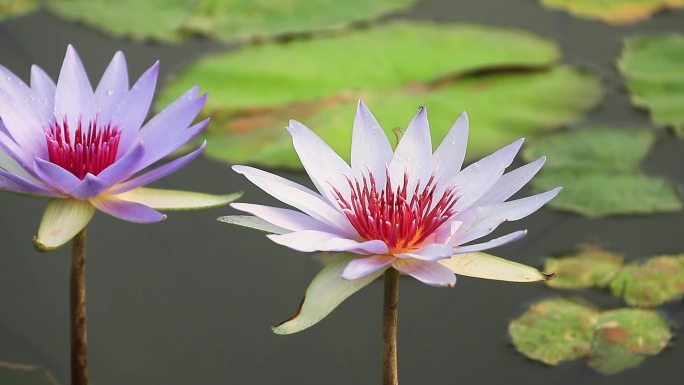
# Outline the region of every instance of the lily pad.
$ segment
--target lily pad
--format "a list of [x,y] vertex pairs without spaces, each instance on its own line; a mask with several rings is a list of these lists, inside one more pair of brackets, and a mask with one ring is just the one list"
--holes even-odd
[[66,20],[78,21],[115,36],[129,37],[135,39],[148,39],[167,42],[174,42],[182,39],[181,29],[185,22],[191,15],[195,6],[195,1],[181,0],[118,0],[114,1],[104,0],[46,0],[48,8]]
[[[684,73],[682,69],[684,65],[684,36],[677,34],[660,36],[637,37],[626,40],[621,57],[618,62],[618,67],[626,78],[627,85],[631,93],[632,104],[649,110],[653,121],[658,124],[674,128],[679,135],[684,135]],[[684,0],[680,2],[684,6]]]
[[545,261],[545,271],[556,273],[556,278],[553,280],[545,281],[547,285],[554,288],[573,289],[595,287],[603,288],[608,286],[619,272],[622,266],[624,257],[621,255],[606,251],[596,247],[586,247],[575,255],[558,258],[550,258]]
[[0,384],[7,385],[58,385],[57,381],[54,378],[48,371],[43,368],[37,366],[0,361]]
[[622,24],[631,23],[647,19],[653,14],[663,9],[672,8],[680,8],[684,7],[684,0],[603,0],[599,1],[595,0],[540,0],[542,4],[550,8],[565,10],[570,13],[577,16],[594,19],[599,19],[612,24]]
[[563,192],[548,204],[552,207],[596,217],[619,214],[640,214],[676,211],[682,209],[682,202],[674,186],[662,179],[645,175],[638,167],[639,162],[646,156],[656,138],[652,132],[641,130],[598,128],[590,128],[582,130],[566,132],[535,141],[523,151],[523,159],[532,160],[542,155],[548,156],[548,161],[541,173],[532,182],[534,191],[544,191],[559,185],[564,186]]
[[672,333],[668,324],[658,313],[652,311],[637,309],[619,309],[601,313],[596,324],[596,333],[593,346],[593,353],[589,362],[594,369],[604,374],[614,374],[639,365],[649,356],[658,354],[665,348],[672,337]]
[[36,9],[39,4],[39,0],[0,0],[0,20],[12,17],[16,17],[30,12]]
[[523,314],[509,324],[509,330],[514,346],[519,352],[532,359],[551,365],[556,365],[562,361],[588,356],[591,352],[594,333],[594,327],[600,311],[594,306],[578,298],[554,298],[535,303]]
[[398,22],[345,35],[279,45],[264,45],[208,57],[192,65],[175,79],[161,97],[160,105],[177,96],[190,84],[204,84],[211,95],[205,112],[215,118],[207,133],[211,138],[206,154],[211,157],[236,163],[258,163],[266,166],[301,168],[285,128],[288,118],[300,120],[314,130],[342,156],[348,156],[351,139],[351,128],[357,99],[364,98],[389,135],[394,127],[404,127],[420,105],[428,105],[433,136],[437,141],[442,139],[460,111],[468,110],[473,127],[468,155],[473,160],[521,136],[531,136],[574,121],[597,103],[601,96],[600,82],[593,75],[554,64],[559,58],[558,48],[552,43],[524,32],[473,26],[448,26],[423,23]]
[[628,305],[642,307],[654,307],[670,301],[682,298],[684,294],[684,255],[677,255],[673,256],[661,256],[650,259],[643,264],[634,263],[627,265],[613,281],[610,286],[614,295],[623,296]]
[[199,0],[194,12],[185,25],[185,29],[192,32],[203,34],[222,41],[249,39],[261,39],[266,37],[343,27],[354,21],[371,20],[390,12],[404,10],[414,4],[416,0],[384,0],[368,2],[361,0],[342,1],[332,0],[318,0],[314,2],[303,0],[271,1],[267,0],[240,1],[235,0]]

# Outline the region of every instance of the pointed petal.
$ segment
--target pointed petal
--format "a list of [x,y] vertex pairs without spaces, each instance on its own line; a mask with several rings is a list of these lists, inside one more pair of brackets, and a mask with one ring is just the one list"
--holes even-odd
[[233,215],[229,216],[218,217],[217,221],[225,223],[250,228],[272,234],[285,234],[292,231],[275,225],[255,216]]
[[398,186],[402,185],[405,173],[409,175],[408,194],[408,200],[412,197],[415,187],[417,183],[425,184],[429,178],[432,171],[431,167],[432,163],[432,146],[428,120],[427,119],[427,108],[421,107],[403,135],[395,151],[394,156],[389,167],[391,180],[393,186]]
[[437,260],[451,257],[453,254],[453,247],[449,245],[445,244],[431,244],[417,250],[411,252],[405,253],[396,254],[396,257],[401,258],[411,258],[429,261],[435,261]]
[[467,145],[469,124],[467,115],[464,111],[456,121],[433,155],[433,163],[435,179],[438,181],[448,181],[460,171],[465,158]]
[[468,208],[487,192],[503,174],[504,170],[511,164],[523,143],[524,139],[520,139],[469,166],[456,175],[448,184],[456,187],[458,192],[461,196],[454,207],[455,210],[462,211]]
[[119,199],[126,201],[139,203],[151,208],[158,210],[170,211],[175,210],[196,210],[224,206],[240,197],[242,193],[238,193],[223,195],[216,195],[185,191],[145,188],[141,187],[113,196]]
[[357,256],[347,254],[343,254],[338,256],[330,262],[321,270],[308,287],[304,298],[300,307],[292,317],[271,329],[277,334],[292,334],[311,327],[323,319],[347,298],[367,285],[381,275],[383,271],[378,271],[365,277],[353,280],[346,280],[341,277],[342,272],[348,263]]
[[415,259],[398,259],[393,262],[392,266],[399,271],[413,277],[426,284],[441,287],[453,287],[456,282],[456,276],[452,271],[439,263],[435,261],[426,261]]
[[[210,121],[209,117],[192,126],[180,128],[174,131],[170,131],[159,137],[155,138],[148,137],[145,141],[148,150],[139,167],[140,168],[146,167],[161,159],[170,155],[177,150],[188,143],[200,134],[206,127]],[[164,128],[173,128],[172,126]]]
[[68,194],[70,193],[73,188],[79,184],[81,180],[71,173],[60,166],[39,158],[35,158],[34,165],[34,171],[46,184]]
[[481,206],[502,203],[512,196],[528,183],[541,168],[545,162],[546,158],[542,157],[535,161],[527,164],[505,174],[490,188],[488,192],[479,199],[473,206]]
[[154,223],[162,221],[166,219],[167,216],[145,205],[134,202],[125,201],[112,196],[107,196],[94,199],[90,201],[97,209],[113,216],[130,222],[139,223]]
[[146,149],[143,143],[139,143],[126,154],[118,159],[98,174],[99,178],[107,183],[108,187],[128,178],[138,169],[138,166],[146,153]]
[[[7,97],[15,102],[26,114],[35,116],[41,124],[51,120],[53,111],[45,103],[39,102],[39,97],[34,90],[24,83],[21,79],[8,69],[0,64],[0,89]],[[41,127],[39,126],[29,130],[30,133],[42,132]]]
[[44,196],[57,198],[63,196],[54,191],[49,189],[38,183],[13,174],[3,169],[0,169],[0,189],[6,190],[17,193],[35,196]]
[[247,166],[233,166],[233,170],[244,175],[253,183],[269,194],[281,201],[340,231],[345,235],[356,236],[356,232],[351,225],[345,216],[334,208],[318,194],[311,190],[305,187],[273,174]]
[[41,221],[37,235],[34,239],[34,244],[37,249],[41,251],[48,251],[53,250],[63,245],[69,241],[87,225],[91,219],[95,211],[93,206],[87,201],[71,199],[53,199],[48,204]]
[[190,153],[175,159],[136,177],[115,186],[111,189],[111,194],[119,194],[154,182],[182,168],[194,160],[202,154],[206,148],[206,140],[199,148]]
[[389,252],[385,243],[379,240],[374,240],[359,242],[354,240],[343,238],[336,234],[312,230],[305,230],[279,235],[269,235],[268,237],[276,243],[302,252],[325,251],[347,251],[358,254],[383,254]]
[[353,128],[351,151],[351,163],[352,169],[358,173],[364,172],[368,169],[375,178],[378,185],[383,186],[385,183],[386,171],[393,157],[393,151],[388,138],[371,112],[363,102],[359,100]]
[[34,64],[31,68],[31,88],[34,92],[37,98],[39,98],[43,103],[48,112],[48,113],[54,111],[54,102],[56,90],[56,85],[50,76],[39,67]]
[[148,113],[153,98],[159,71],[159,63],[158,61],[144,73],[140,77],[114,109],[111,116],[112,123],[121,129],[121,136],[120,147],[124,152],[132,145]]
[[4,89],[0,87],[0,116],[4,124],[6,131],[10,134],[12,139],[27,153],[31,156],[36,156],[45,157],[47,153],[45,138],[42,128],[45,124],[35,113],[27,104],[16,100],[6,93]]
[[337,201],[335,197],[334,188],[338,189],[344,196],[348,195],[349,189],[347,177],[353,177],[353,174],[348,164],[312,131],[302,124],[294,120],[291,120],[288,129],[292,137],[294,146],[304,168],[319,192],[331,203],[337,207]]
[[109,187],[108,183],[97,176],[92,174],[88,173],[76,186],[69,191],[69,195],[77,199],[89,199],[95,197],[105,190]]
[[0,120],[0,167],[11,173],[32,181],[35,181],[32,168],[33,158],[29,158],[23,149],[22,149],[8,136],[7,132],[3,130],[5,128]]
[[373,255],[373,256],[362,258],[357,258],[348,262],[343,271],[341,277],[346,280],[354,280],[366,277],[372,274],[384,271],[395,259],[395,257],[391,255]]
[[553,275],[549,274],[545,274],[532,267],[485,253],[476,252],[455,255],[448,259],[441,260],[439,263],[445,266],[458,275],[494,280],[514,282],[532,282],[552,279]]
[[99,112],[98,115],[100,121],[106,124],[110,121],[113,110],[129,91],[129,83],[127,67],[125,56],[121,51],[117,51],[105,71],[94,93]]
[[55,98],[55,117],[59,120],[66,118],[69,126],[73,128],[77,127],[79,121],[88,122],[93,120],[97,111],[92,87],[82,63],[76,51],[72,45],[68,45],[66,54],[57,83]]
[[493,248],[515,241],[519,240],[527,234],[527,230],[520,230],[491,240],[483,243],[467,245],[454,248],[454,253],[467,253],[480,251]]
[[312,230],[322,231],[332,233],[337,233],[335,229],[317,220],[310,216],[300,212],[288,209],[251,204],[243,203],[234,203],[230,206],[241,211],[247,212],[256,216],[274,225],[291,231]]

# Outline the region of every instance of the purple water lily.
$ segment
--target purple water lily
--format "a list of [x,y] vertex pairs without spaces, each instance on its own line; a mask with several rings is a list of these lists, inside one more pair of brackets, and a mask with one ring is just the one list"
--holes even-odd
[[190,153],[157,167],[149,168],[196,137],[206,126],[209,119],[192,124],[205,103],[207,96],[194,87],[144,124],[153,98],[160,63],[154,63],[130,88],[124,54],[116,53],[94,91],[75,48],[68,46],[57,84],[39,67],[33,65],[29,87],[10,71],[0,65],[0,188],[19,193],[52,198],[43,217],[35,243],[40,249],[53,249],[65,243],[86,226],[96,209],[125,220],[140,223],[154,223],[166,218],[159,210],[195,209],[225,204],[235,199],[235,195],[218,196],[180,191],[160,190],[143,187],[178,170],[199,156],[205,150],[206,142]]

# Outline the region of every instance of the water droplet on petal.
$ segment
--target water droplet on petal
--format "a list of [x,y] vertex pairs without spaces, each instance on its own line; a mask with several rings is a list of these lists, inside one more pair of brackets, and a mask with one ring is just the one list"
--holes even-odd
[[109,96],[113,96],[115,92],[113,89],[110,89],[106,91],[106,94]]

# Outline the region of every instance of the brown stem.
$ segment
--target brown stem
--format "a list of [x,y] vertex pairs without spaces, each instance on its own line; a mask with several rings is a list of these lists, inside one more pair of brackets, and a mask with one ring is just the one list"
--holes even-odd
[[398,385],[397,346],[398,303],[399,287],[399,272],[393,268],[389,268],[384,274],[384,293],[383,316],[382,354],[383,372],[383,385]]
[[88,385],[87,358],[87,341],[86,318],[85,268],[86,231],[84,228],[74,237],[73,242],[71,276],[71,297],[70,301],[71,311],[71,381],[72,385]]

